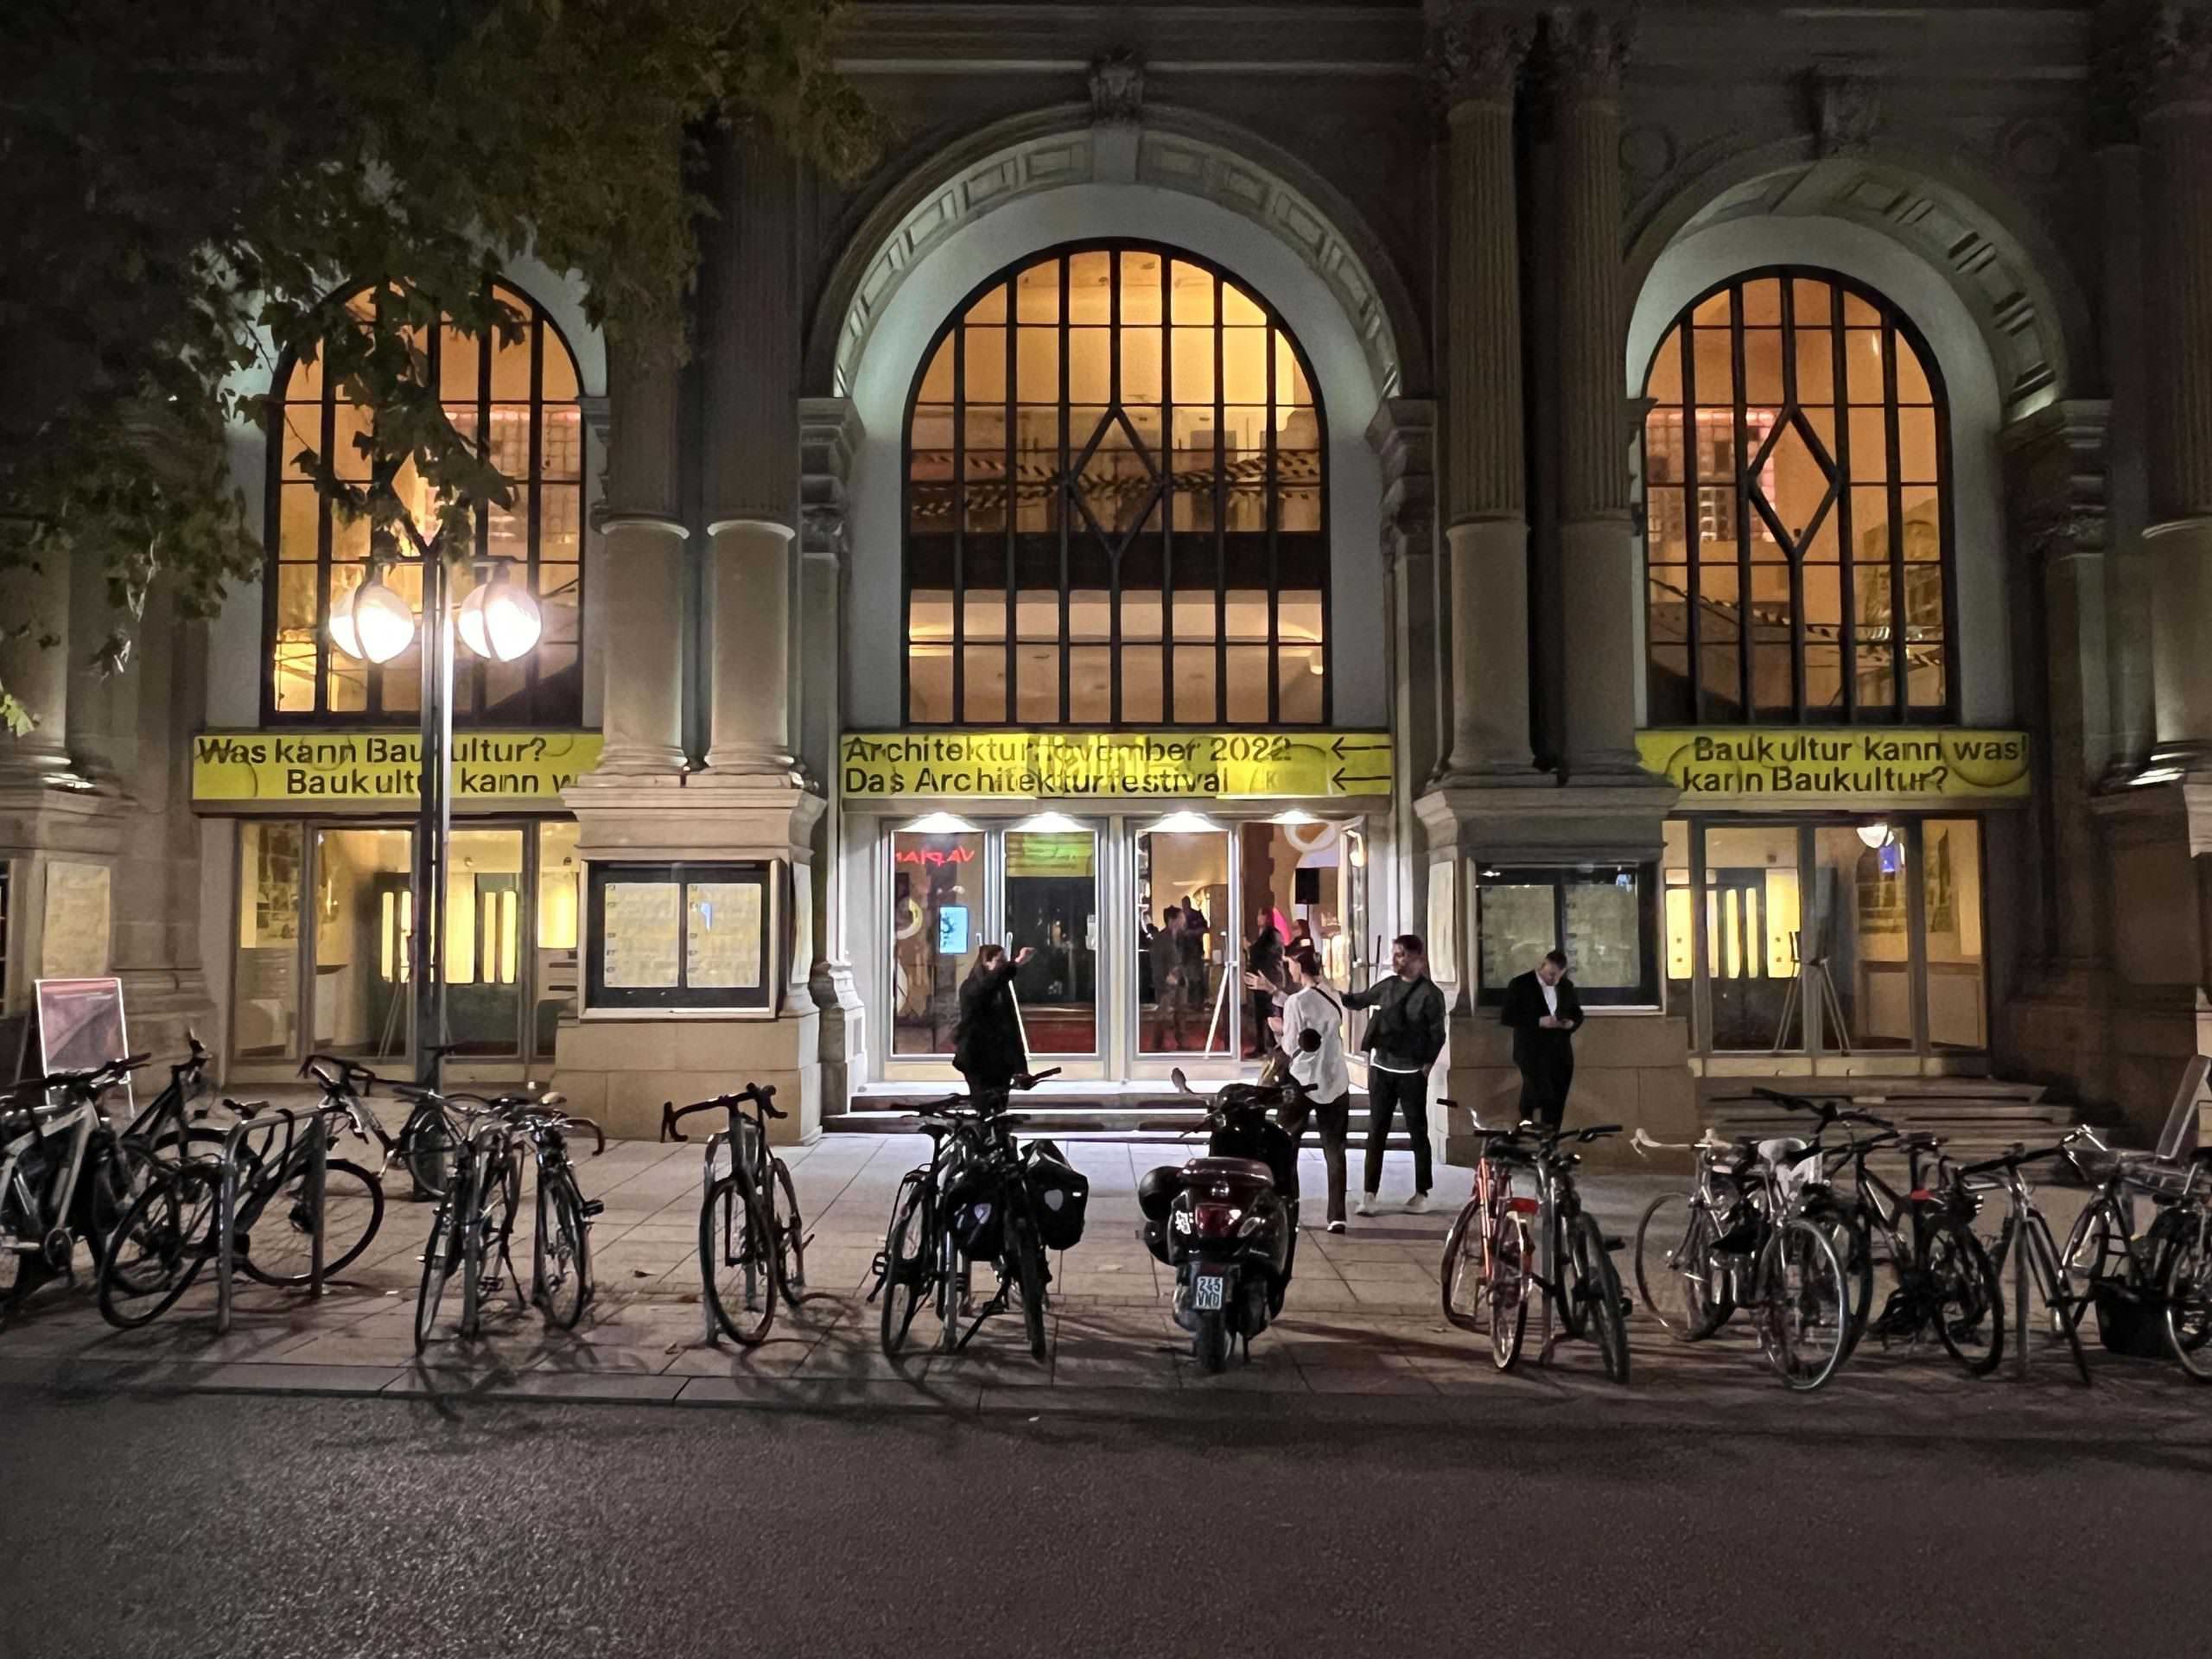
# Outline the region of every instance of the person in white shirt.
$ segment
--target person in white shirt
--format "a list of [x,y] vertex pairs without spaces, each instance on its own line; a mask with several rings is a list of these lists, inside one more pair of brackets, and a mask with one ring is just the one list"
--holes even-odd
[[[1327,1229],[1334,1234],[1346,1231],[1346,1150],[1350,1122],[1349,1073],[1342,1043],[1342,1006],[1326,988],[1319,954],[1310,950],[1287,953],[1292,988],[1282,999],[1281,1015],[1271,1021],[1280,1029],[1281,1046],[1290,1057],[1290,1071],[1307,1092],[1295,1103],[1279,1109],[1278,1123],[1295,1141],[1300,1137],[1309,1116],[1318,1122],[1327,1173]],[[1309,1029],[1319,1033],[1320,1047],[1309,1052],[1301,1047],[1301,1033]]]

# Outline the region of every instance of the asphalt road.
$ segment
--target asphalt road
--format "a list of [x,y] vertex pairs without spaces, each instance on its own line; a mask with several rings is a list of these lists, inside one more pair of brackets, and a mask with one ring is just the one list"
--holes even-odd
[[212,1396],[23,1395],[0,1396],[0,1652],[6,1659],[401,1656],[1441,1654],[2041,1654],[2201,1652],[2212,1623],[2212,1452],[2197,1435],[2181,1440],[1829,1438],[1811,1411],[1784,1432],[1383,1423],[1281,1412],[1209,1421],[1014,1413],[996,1418],[846,1409],[824,1414]]

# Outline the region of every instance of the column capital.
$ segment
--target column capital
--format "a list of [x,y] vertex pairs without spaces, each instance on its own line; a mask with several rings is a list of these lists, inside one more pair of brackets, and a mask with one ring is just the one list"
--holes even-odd
[[2138,87],[2139,113],[2145,120],[2180,113],[2212,114],[2212,5],[2199,0],[2167,0],[2153,8],[2140,41],[2140,74]]
[[1511,106],[1520,71],[1530,47],[1533,31],[1527,16],[1477,0],[1427,0],[1429,67],[1447,111],[1469,104]]
[[1624,13],[1602,9],[1561,6],[1552,9],[1547,35],[1547,67],[1560,97],[1569,102],[1610,101],[1618,97],[1622,71],[1633,47],[1634,24]]

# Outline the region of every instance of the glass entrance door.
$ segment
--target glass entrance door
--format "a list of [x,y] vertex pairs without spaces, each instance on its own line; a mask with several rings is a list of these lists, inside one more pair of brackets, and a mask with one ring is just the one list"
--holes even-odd
[[1797,830],[1795,825],[1710,828],[1706,834],[1705,916],[1710,994],[1711,1046],[1714,1050],[1777,1053],[1803,1051],[1805,1040],[1801,964],[1802,945]]
[[1052,1063],[1042,1057],[1093,1055],[1100,1052],[1097,978],[1099,919],[1096,834],[1090,828],[1046,830],[1008,830],[1004,836],[1005,916],[1009,946],[1017,955],[1026,948],[1033,953],[1015,972],[1014,989],[1028,1050],[1040,1065]]
[[1194,1053],[1226,1058],[1236,1052],[1235,912],[1231,905],[1230,835],[1225,830],[1145,832],[1136,837],[1135,896],[1138,945],[1134,970],[1138,1008],[1138,1053],[1144,1056]]

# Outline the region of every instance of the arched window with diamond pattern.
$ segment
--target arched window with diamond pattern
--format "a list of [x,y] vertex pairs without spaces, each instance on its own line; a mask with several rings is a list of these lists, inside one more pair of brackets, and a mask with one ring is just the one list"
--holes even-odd
[[1826,270],[1784,267],[1747,273],[1716,286],[1688,308],[1662,340],[1646,377],[1643,467],[1650,724],[1942,721],[1953,718],[1955,702],[1948,432],[1943,388],[1932,355],[1908,318],[1878,294]]
[[1059,250],[1028,259],[980,287],[945,324],[925,356],[909,410],[906,473],[905,717],[912,724],[1127,725],[1323,724],[1329,717],[1325,423],[1305,353],[1260,297],[1211,264],[1174,249],[1119,241]]

